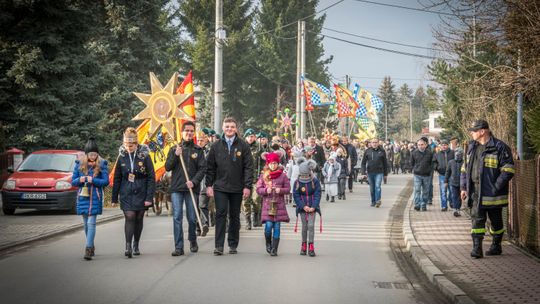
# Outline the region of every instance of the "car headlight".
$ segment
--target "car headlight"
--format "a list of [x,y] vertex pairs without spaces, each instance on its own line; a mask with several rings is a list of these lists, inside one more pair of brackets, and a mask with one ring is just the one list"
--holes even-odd
[[11,190],[15,189],[16,185],[16,184],[15,180],[8,180],[4,183],[3,188],[3,189],[7,190]]
[[56,184],[55,188],[58,190],[66,190],[71,188],[71,184],[69,182],[63,181],[58,181]]

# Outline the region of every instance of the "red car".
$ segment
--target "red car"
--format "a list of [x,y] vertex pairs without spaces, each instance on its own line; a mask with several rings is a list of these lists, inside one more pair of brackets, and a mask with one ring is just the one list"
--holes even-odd
[[28,209],[48,210],[52,209],[59,210],[68,210],[75,214],[76,208],[77,187],[71,186],[71,179],[76,160],[85,153],[81,151],[73,150],[42,150],[34,152],[27,157],[16,170],[8,178],[4,183],[2,189],[2,207],[5,215],[13,215],[17,208]]

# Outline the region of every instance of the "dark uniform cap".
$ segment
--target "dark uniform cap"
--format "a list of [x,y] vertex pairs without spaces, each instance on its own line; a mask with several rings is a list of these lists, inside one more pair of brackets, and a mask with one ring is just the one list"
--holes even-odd
[[257,134],[257,138],[266,138],[268,139],[269,137],[267,133],[263,131],[262,131]]
[[251,128],[249,128],[245,131],[244,136],[244,137],[248,137],[249,136],[254,135],[257,133]]
[[206,135],[211,135],[210,130],[209,128],[202,128],[202,132]]
[[483,120],[477,120],[472,123],[470,128],[468,128],[468,131],[477,131],[481,129],[489,129],[489,125],[488,125],[487,121]]
[[443,145],[448,145],[449,144],[448,140],[444,139],[442,140],[441,140],[440,144]]
[[99,153],[97,143],[95,142],[95,138],[91,137],[87,142],[85,145],[84,150],[85,154],[87,154],[91,152],[94,152]]

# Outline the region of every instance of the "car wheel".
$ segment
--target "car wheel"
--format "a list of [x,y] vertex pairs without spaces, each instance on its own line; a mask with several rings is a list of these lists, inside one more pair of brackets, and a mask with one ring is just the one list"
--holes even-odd
[[15,211],[15,208],[10,208],[4,207],[2,208],[4,215],[14,215]]

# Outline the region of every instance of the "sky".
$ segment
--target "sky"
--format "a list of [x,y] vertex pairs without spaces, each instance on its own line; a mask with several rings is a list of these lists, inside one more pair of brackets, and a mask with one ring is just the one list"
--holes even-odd
[[[436,14],[384,6],[352,0],[345,1],[325,11],[326,17],[324,27],[357,35],[371,37],[383,40],[425,47],[432,47],[435,40],[431,29],[439,23],[440,17]],[[390,75],[397,91],[405,82],[415,91],[418,86],[435,85],[430,80],[427,66],[432,60],[385,52],[349,44],[328,38],[324,38],[323,42],[325,50],[325,57],[333,55],[333,62],[328,66],[334,82],[344,82],[345,75],[351,75],[351,86],[356,83],[372,92],[376,93],[384,77]],[[337,33],[323,29],[321,33],[347,40],[378,47],[425,55],[434,55],[428,50],[383,43]],[[423,8],[416,0],[372,0],[372,2],[391,4],[410,7]],[[318,11],[338,2],[338,0],[319,0]]]

